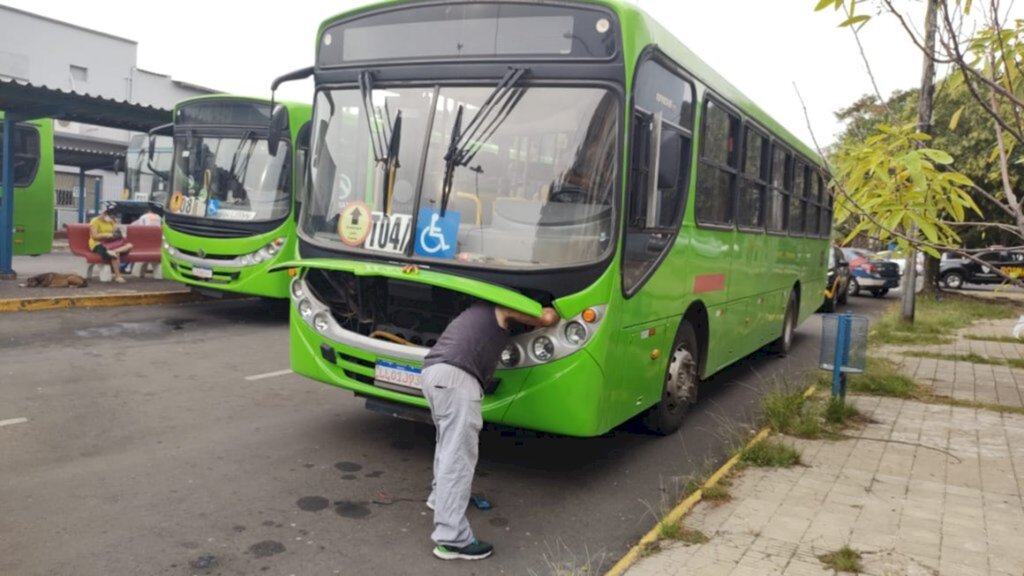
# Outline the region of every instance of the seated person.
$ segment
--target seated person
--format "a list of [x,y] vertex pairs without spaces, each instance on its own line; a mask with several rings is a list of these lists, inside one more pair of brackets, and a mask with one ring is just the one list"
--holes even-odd
[[90,221],[89,249],[110,264],[114,282],[124,283],[125,279],[122,275],[120,265],[120,256],[131,250],[132,245],[124,240],[117,226],[116,216],[118,215],[116,205],[108,204],[102,213]]

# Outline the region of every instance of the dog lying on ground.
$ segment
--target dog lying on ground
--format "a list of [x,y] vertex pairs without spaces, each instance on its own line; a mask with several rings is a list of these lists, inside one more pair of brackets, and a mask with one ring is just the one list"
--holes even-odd
[[77,274],[63,274],[50,272],[41,274],[27,278],[25,282],[19,285],[23,287],[33,288],[38,287],[42,288],[47,287],[52,287],[57,288],[64,287],[79,288],[88,286],[88,280]]

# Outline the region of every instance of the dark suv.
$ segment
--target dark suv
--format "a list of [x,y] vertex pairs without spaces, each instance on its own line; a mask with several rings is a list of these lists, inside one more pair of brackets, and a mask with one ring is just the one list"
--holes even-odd
[[976,261],[951,255],[942,259],[940,263],[940,281],[945,287],[955,289],[961,288],[965,283],[982,284],[1002,283],[1006,280],[996,273],[994,269],[999,269],[1005,273],[1018,278],[1024,277],[1024,247],[1008,250],[1004,249],[978,253],[976,257],[983,261],[985,265],[980,264]]

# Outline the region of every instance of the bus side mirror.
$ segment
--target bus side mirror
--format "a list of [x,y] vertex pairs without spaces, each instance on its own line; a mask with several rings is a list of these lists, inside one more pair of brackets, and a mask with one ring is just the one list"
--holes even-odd
[[278,152],[280,142],[286,129],[288,128],[288,120],[287,111],[283,106],[277,105],[274,109],[271,116],[268,139],[268,151],[272,156],[276,156]]
[[112,171],[116,174],[120,174],[121,172],[125,170],[125,159],[119,157],[114,160],[111,167]]
[[148,159],[151,163],[154,159],[155,155],[155,138],[150,137],[148,143]]

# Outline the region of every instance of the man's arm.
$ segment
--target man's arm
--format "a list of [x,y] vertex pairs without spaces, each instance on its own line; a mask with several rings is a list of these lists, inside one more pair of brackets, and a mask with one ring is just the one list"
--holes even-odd
[[506,308],[499,306],[495,306],[495,312],[498,323],[502,328],[507,329],[509,320],[513,320],[528,326],[539,327],[548,327],[557,323],[560,318],[558,314],[553,308],[547,307],[543,308],[542,314],[539,318]]

